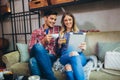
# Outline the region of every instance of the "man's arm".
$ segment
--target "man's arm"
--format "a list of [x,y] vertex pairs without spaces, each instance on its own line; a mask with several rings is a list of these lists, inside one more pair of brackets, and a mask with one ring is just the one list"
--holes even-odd
[[35,31],[33,31],[31,35],[31,38],[29,42],[29,51],[33,46],[33,45],[37,43],[37,41],[36,37],[37,39],[36,35],[37,35]]

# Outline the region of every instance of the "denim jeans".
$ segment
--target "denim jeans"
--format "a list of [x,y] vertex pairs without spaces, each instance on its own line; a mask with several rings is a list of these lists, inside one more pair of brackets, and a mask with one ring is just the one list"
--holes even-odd
[[54,55],[50,54],[49,53],[44,47],[42,44],[36,43],[38,44],[35,44],[31,50],[31,53],[33,57],[29,60],[29,65],[31,72],[32,75],[38,75],[46,77],[48,80],[56,80],[56,79],[52,70],[52,66],[53,62],[57,59],[56,58]]
[[66,64],[70,64],[72,67],[72,71],[67,71],[65,72],[67,77],[67,80],[85,80],[85,76],[84,72],[83,67],[87,62],[86,56],[81,52],[77,52],[79,53],[79,55],[71,56],[69,56],[70,52],[74,51],[74,49],[73,48],[69,46],[66,51],[63,52],[62,54],[63,54],[60,58],[60,60],[61,64],[66,65]]

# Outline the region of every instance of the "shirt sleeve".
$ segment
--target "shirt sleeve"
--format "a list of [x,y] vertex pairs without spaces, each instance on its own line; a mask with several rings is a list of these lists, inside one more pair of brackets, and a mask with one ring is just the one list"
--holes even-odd
[[37,32],[35,31],[33,31],[31,35],[31,38],[29,42],[29,51],[31,49],[33,45],[37,43],[37,39],[36,41],[37,36]]

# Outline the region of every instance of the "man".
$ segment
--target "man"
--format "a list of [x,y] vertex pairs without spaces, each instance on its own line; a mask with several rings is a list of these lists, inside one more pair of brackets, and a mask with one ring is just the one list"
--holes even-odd
[[45,11],[44,14],[44,22],[43,26],[40,27],[40,28],[33,31],[31,37],[30,41],[29,46],[30,53],[32,57],[29,62],[29,65],[31,72],[32,75],[39,75],[48,79],[49,80],[56,80],[56,79],[52,70],[52,65],[55,60],[56,62],[57,57],[56,59],[54,48],[55,48],[55,40],[52,36],[51,34],[59,33],[60,27],[58,26],[53,25],[56,23],[57,15],[58,14],[54,11],[50,10],[49,11]]

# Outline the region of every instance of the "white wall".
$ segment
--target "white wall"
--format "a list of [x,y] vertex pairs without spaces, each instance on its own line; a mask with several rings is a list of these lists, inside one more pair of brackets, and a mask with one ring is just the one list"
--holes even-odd
[[[120,31],[120,0],[104,0],[106,1],[101,1],[90,3],[81,4],[77,5],[74,5],[63,7],[67,12],[71,12],[75,16],[77,25],[79,25],[77,26],[81,28],[79,29],[83,29],[87,30],[92,29],[96,29],[102,31]],[[22,12],[22,4],[21,0],[16,0],[15,3],[15,12]],[[57,23],[55,24],[61,25],[60,20],[61,20],[62,12],[61,8],[57,8],[54,10],[58,11],[59,15],[58,14]],[[10,22],[7,20],[6,22],[5,20],[4,26],[4,30],[7,30],[5,31],[3,32],[11,32],[9,28],[11,28],[7,26],[10,26]],[[32,27],[33,25],[33,30],[37,28],[38,28],[38,23],[36,19],[37,19],[35,15],[35,18],[33,15]],[[28,4],[27,0],[24,0],[25,4],[25,11],[29,10],[28,9],[28,5],[26,4]],[[41,24],[43,23],[43,19],[41,16]],[[1,32],[0,35],[1,37]]]
[[[80,29],[88,30],[91,29],[96,29],[102,31],[120,31],[120,0],[116,0],[115,2],[115,0],[111,1],[110,0],[108,1],[102,1],[91,3],[82,4],[70,6],[64,7],[64,9],[68,12],[74,13],[72,14],[75,16],[77,25],[81,28]],[[61,17],[62,13],[61,9],[59,9],[57,10],[61,13],[60,14],[58,17],[57,22],[56,24],[60,24]],[[43,21],[42,22],[43,24]]]
[[[96,29],[102,31],[120,31],[120,0],[104,0],[106,1],[101,1],[90,3],[81,4],[77,5],[73,5],[64,7],[64,8],[67,12],[71,12],[75,16],[77,25],[81,28],[80,29],[88,30],[91,29]],[[10,19],[7,19],[4,23],[4,31],[7,35],[7,33],[11,33],[11,28]],[[22,7],[21,0],[15,0],[15,9],[16,11],[14,12],[22,12]],[[38,25],[37,18],[36,16],[32,16],[32,22],[33,30],[39,27]],[[62,12],[61,8],[56,8],[55,10],[59,12],[58,18],[57,19],[57,23],[55,24],[60,25],[61,25],[60,20],[61,20]],[[27,1],[29,0],[24,0],[25,2],[25,11],[28,11],[28,3]],[[12,43],[12,38],[11,36],[9,37],[6,36],[6,38],[10,39],[11,45]],[[1,33],[1,24],[0,27],[0,37],[2,36]],[[41,24],[43,23],[43,19],[41,16]],[[20,38],[21,42],[22,42],[21,38],[22,36]]]
[[[80,4],[78,5],[74,5],[63,7],[67,12],[71,12],[75,16],[77,25],[81,28],[79,29],[83,29],[87,30],[92,29],[96,29],[102,31],[120,31],[120,0],[107,0],[103,1],[99,1],[90,3]],[[15,9],[16,11],[14,12],[22,12],[22,7],[21,0],[16,0],[15,3]],[[61,20],[62,12],[61,8],[57,8],[54,10],[58,11],[59,15],[58,14],[57,23],[55,24],[61,25],[60,20]],[[38,26],[38,22],[36,22],[36,17],[34,17],[32,23],[33,29],[36,29]],[[24,0],[25,4],[25,11],[29,10],[28,9],[28,5],[26,4],[28,4],[27,0]],[[41,24],[43,23],[43,19],[41,16]],[[10,27],[6,27],[7,29],[5,30],[9,30],[9,28]],[[7,23],[5,26],[9,25],[8,23],[9,23],[8,21]]]

